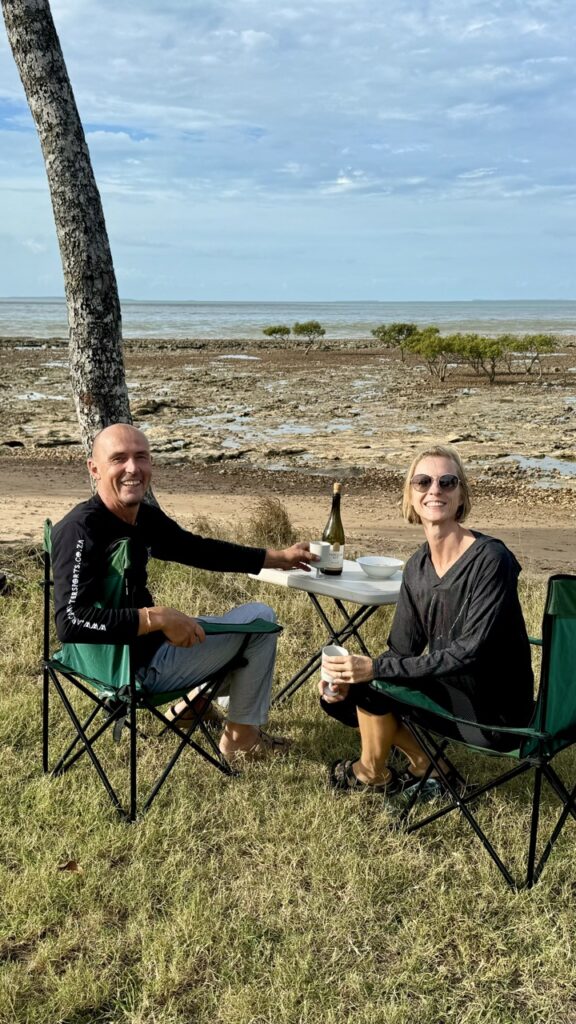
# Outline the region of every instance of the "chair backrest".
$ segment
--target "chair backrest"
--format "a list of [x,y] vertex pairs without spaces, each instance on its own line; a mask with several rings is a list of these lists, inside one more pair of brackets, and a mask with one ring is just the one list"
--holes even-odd
[[[126,645],[64,643],[59,651],[55,652],[52,659],[66,666],[101,689],[115,693],[130,683],[130,646]],[[128,583],[127,574],[131,564],[130,557],[130,538],[124,538],[117,541],[108,551],[106,575],[103,580],[102,594],[93,602],[96,607],[121,607],[126,601]],[[52,546],[52,524],[47,519],[44,529],[44,550],[49,577]],[[45,582],[47,592],[49,596],[49,584]]]
[[540,686],[533,724],[535,729],[548,734],[547,740],[528,739],[524,742],[521,749],[522,757],[535,753],[545,753],[551,755],[576,741],[576,575],[554,575],[549,580],[543,621],[542,636],[543,641]]
[[[85,679],[102,692],[113,694],[131,683],[130,645],[110,645],[97,642],[93,644],[64,643],[51,659],[68,668]],[[130,538],[123,538],[111,545],[107,553],[107,570],[103,582],[101,595],[93,602],[96,607],[115,608],[132,605],[130,593],[131,543]],[[280,633],[283,629],[278,623],[258,618],[246,623],[220,623],[198,619],[207,634],[267,634]],[[44,528],[45,573],[44,658],[49,660],[50,600],[52,533],[52,523],[47,519]],[[137,693],[141,689],[140,683],[134,682]]]

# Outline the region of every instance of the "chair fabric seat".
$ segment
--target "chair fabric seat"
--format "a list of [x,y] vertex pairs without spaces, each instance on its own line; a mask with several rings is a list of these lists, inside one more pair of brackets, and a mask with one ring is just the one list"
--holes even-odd
[[[453,714],[422,691],[415,690],[382,680],[378,680],[379,690],[395,701],[404,705],[408,708],[424,711],[448,722],[470,726],[479,727],[484,731],[502,733],[513,736],[517,735],[525,740],[540,741],[549,738],[549,734],[530,727],[504,727],[461,717]],[[503,751],[482,746],[482,747],[454,738],[453,742],[461,742],[470,747],[485,752],[512,757],[521,756],[522,745],[514,749]]]
[[[54,670],[63,674],[72,673],[89,685],[104,699],[115,699],[120,696],[128,698],[128,692],[122,687],[112,687],[85,675],[79,670],[52,657],[46,664]],[[173,704],[187,695],[189,688],[151,693],[141,688],[137,694],[138,703],[140,707],[152,706],[157,707],[167,703]]]
[[[400,706],[403,720],[425,751],[453,799],[449,804],[413,822],[412,817],[419,796],[415,792],[402,813],[402,819],[409,833],[438,820],[451,811],[458,810],[474,831],[509,885],[514,889],[529,888],[535,884],[568,818],[576,819],[576,784],[568,788],[551,763],[557,753],[576,743],[576,576],[561,574],[549,578],[542,628],[542,639],[530,642],[542,647],[540,682],[533,718],[529,726],[521,728],[504,727],[465,719],[454,715],[423,692],[382,680],[378,680],[378,689]],[[523,881],[516,880],[491,843],[472,810],[475,801],[482,795],[527,772],[532,773],[534,781],[526,873]],[[513,759],[517,763],[487,783],[457,792],[453,780],[464,781],[446,754],[446,745],[454,741],[472,752]],[[501,750],[467,741],[464,736],[454,739],[448,726],[443,733],[443,723],[478,727],[484,733],[494,733],[518,740],[515,749]],[[561,810],[556,823],[537,860],[540,809],[544,779],[561,803]],[[425,719],[432,715],[434,725]]]

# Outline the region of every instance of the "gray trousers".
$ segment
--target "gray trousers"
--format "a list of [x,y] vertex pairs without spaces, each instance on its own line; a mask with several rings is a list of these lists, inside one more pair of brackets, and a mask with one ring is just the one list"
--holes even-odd
[[[203,642],[188,648],[178,647],[168,642],[162,644],[147,667],[139,671],[138,678],[146,690],[156,693],[168,690],[191,689],[228,662],[239,650],[246,637],[241,634],[208,635]],[[276,652],[277,634],[251,634],[243,654],[247,664],[232,671],[227,675],[217,696],[229,695],[228,720],[240,724],[263,725],[267,719],[270,702]],[[201,616],[206,620],[222,623],[228,622],[241,623],[260,618],[276,622],[276,616],[272,608],[264,604],[252,602],[233,609],[222,616]]]

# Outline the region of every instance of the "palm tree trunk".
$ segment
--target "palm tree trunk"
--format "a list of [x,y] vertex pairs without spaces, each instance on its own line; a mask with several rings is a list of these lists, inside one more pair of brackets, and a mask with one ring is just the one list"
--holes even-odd
[[39,137],[44,158],[61,256],[68,312],[70,367],[73,394],[84,447],[89,452],[95,432],[112,422],[131,422],[122,351],[121,311],[113,264],[101,202],[83,130],[48,0],[0,0],[8,37]]

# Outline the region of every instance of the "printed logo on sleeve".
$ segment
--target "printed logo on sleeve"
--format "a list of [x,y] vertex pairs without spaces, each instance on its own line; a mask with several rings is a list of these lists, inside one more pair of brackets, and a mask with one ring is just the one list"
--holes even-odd
[[66,612],[68,619],[75,625],[88,629],[98,631],[106,631],[106,627],[105,623],[90,622],[76,616],[74,608],[78,595],[80,574],[82,559],[82,555],[85,542],[83,538],[79,538],[77,542],[74,557],[71,590]]

